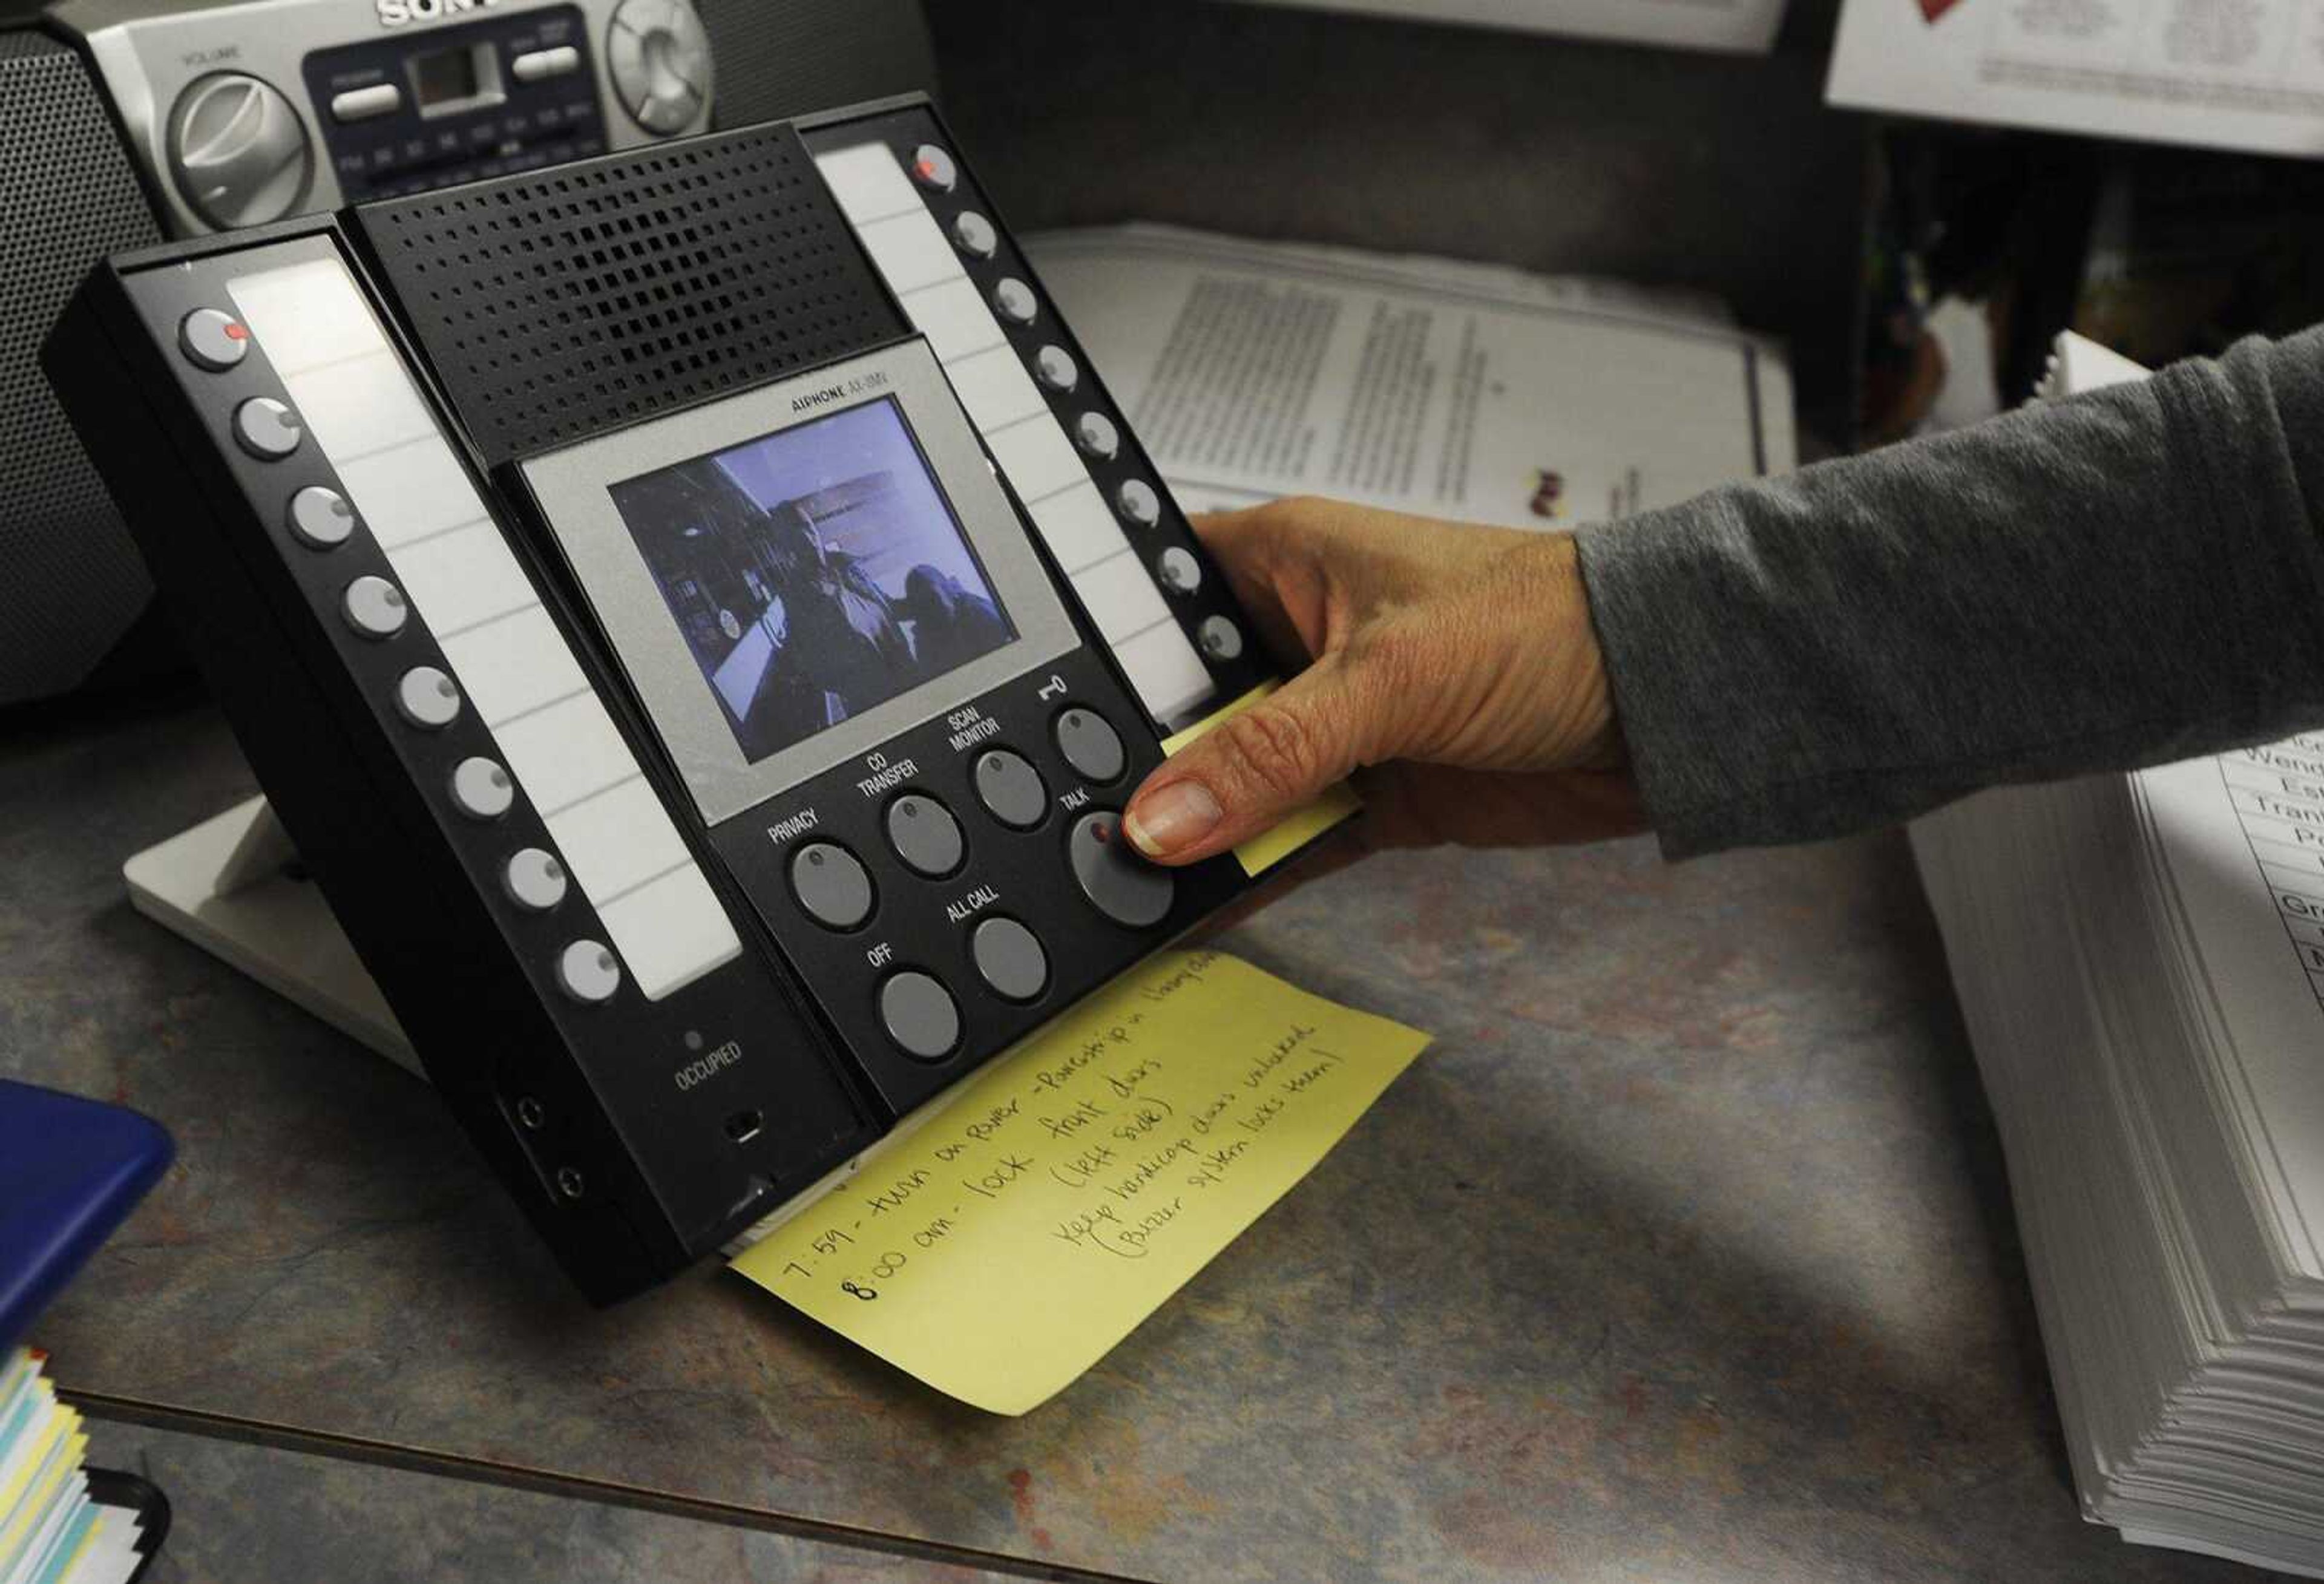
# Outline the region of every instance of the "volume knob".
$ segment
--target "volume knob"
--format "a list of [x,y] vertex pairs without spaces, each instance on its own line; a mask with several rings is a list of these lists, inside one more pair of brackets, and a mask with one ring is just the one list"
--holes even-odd
[[205,223],[220,230],[269,222],[293,212],[309,189],[313,161],[307,134],[294,108],[281,92],[258,78],[238,73],[217,73],[198,79],[181,93],[171,115],[168,137],[170,161],[181,195]]

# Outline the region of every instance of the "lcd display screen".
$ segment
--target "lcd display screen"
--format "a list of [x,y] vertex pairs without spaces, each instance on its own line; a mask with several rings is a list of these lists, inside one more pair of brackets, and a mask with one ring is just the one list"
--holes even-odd
[[614,505],[746,760],[754,764],[1010,644],[1018,632],[934,477],[894,398],[883,398],[611,485]]

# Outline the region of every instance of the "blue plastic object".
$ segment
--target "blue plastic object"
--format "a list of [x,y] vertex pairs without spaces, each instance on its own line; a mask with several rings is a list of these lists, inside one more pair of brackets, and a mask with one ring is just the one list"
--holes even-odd
[[0,1358],[20,1340],[34,1318],[157,1182],[173,1156],[174,1147],[167,1132],[152,1119],[127,1109],[0,1079]]

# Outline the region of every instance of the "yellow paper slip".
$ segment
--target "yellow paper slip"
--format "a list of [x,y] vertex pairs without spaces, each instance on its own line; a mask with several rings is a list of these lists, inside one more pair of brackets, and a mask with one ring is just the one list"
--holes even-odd
[[[1326,788],[1316,799],[1290,813],[1275,825],[1239,845],[1233,852],[1248,876],[1255,877],[1279,862],[1315,837],[1358,812],[1362,805],[1351,787],[1342,781]],[[1165,740],[1162,746],[1166,757],[1172,756],[1269,695],[1279,685],[1271,681],[1259,685],[1199,722]]]
[[1309,1171],[1429,1042],[1419,1031],[1317,998],[1223,953],[1173,952],[1139,967],[996,1062],[901,1144],[738,1257],[733,1267],[795,1306],[943,1392],[999,1414],[1026,1414],[1082,1375]]

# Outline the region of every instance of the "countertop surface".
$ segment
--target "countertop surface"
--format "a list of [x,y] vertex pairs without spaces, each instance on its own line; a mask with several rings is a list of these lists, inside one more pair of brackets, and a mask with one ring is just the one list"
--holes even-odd
[[[2258,1579],[2251,1570],[2126,1545],[2078,1516],[1993,1132],[1910,858],[1897,835],[1668,866],[1643,842],[1554,853],[1434,852],[1373,858],[1281,900],[1222,943],[1303,985],[1434,1031],[1438,1042],[1306,1180],[1075,1386],[1025,1419],[996,1419],[940,1397],[713,1266],[605,1312],[582,1304],[423,1085],[131,911],[118,873],[124,857],[249,794],[250,776],[213,712],[186,698],[11,723],[0,755],[0,1073],[140,1107],[176,1134],[177,1165],[39,1328],[58,1380],[98,1414],[300,1453],[309,1473],[281,1524],[331,1524],[330,1469],[390,1463],[396,1478],[342,1482],[353,1529],[484,1509],[478,1481],[656,1511],[622,1533],[637,1576],[732,1578],[738,1565],[687,1517],[968,1568],[1155,1579]],[[178,1491],[188,1521],[263,1525],[269,1503]],[[809,1553],[760,1549],[748,1577],[845,1577]],[[182,1482],[254,1478],[246,1461],[177,1446]],[[288,1557],[282,1533],[194,1554]],[[440,1561],[464,1543],[450,1521],[435,1524]],[[428,1573],[408,1547],[381,1576]]]

